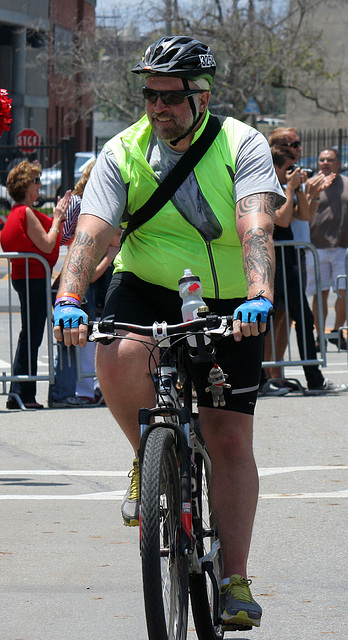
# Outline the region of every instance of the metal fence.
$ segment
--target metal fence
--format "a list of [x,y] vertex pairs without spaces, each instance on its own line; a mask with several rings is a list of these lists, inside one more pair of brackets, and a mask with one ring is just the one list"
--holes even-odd
[[[281,376],[270,378],[268,382],[279,378],[284,379],[284,367],[315,366],[321,365],[326,367],[326,356],[323,309],[319,259],[316,249],[312,244],[304,242],[286,241],[276,241],[274,246],[279,248],[281,259],[281,266],[284,295],[285,327],[286,337],[286,347],[284,355],[277,356],[276,344],[275,325],[273,317],[271,317],[270,326],[270,332],[268,338],[271,343],[271,357],[263,362],[263,366],[269,368],[277,367],[281,369]],[[316,292],[318,303],[318,319],[319,325],[317,329],[320,351],[320,356],[313,357],[308,357],[308,346],[306,336],[306,322],[304,305],[306,296],[305,290],[304,275],[302,269],[301,251],[304,249],[312,253],[314,262]],[[298,273],[298,287],[299,285],[298,297],[300,301],[300,320],[301,336],[303,347],[303,356],[300,357],[298,343],[295,348],[291,337],[291,330],[293,323],[289,309],[289,300],[288,283],[286,261],[286,249],[293,248],[296,256],[296,265]],[[306,391],[300,382],[296,379],[297,388],[304,393]]]
[[[345,255],[345,274],[338,275],[336,282],[336,291],[338,292],[342,287],[342,283],[339,282],[343,279],[345,280],[345,289],[347,289],[348,265],[348,248]],[[337,338],[338,342],[338,346],[340,349],[341,335],[341,331],[348,331],[348,296],[346,292],[346,317],[345,324],[337,329],[337,334],[332,336]],[[347,365],[348,363],[348,349],[347,351]]]
[[[6,332],[7,334],[7,340],[3,335],[2,344],[2,363],[7,362],[9,366],[9,371],[2,371],[0,374],[0,380],[4,394],[6,390],[7,383],[14,380],[29,381],[43,381],[54,382],[54,363],[53,340],[53,332],[51,318],[52,314],[51,291],[51,271],[48,262],[38,254],[30,253],[6,252],[8,253],[0,253],[0,260],[6,261],[7,274],[2,278],[2,282],[7,282],[6,301],[6,307],[8,311]],[[25,258],[26,266],[26,296],[29,301],[29,260],[37,260],[42,264],[45,270],[46,290],[46,310],[47,314],[46,333],[46,339],[48,366],[48,371],[37,373],[37,375],[13,375],[14,348],[17,343],[18,335],[18,310],[17,301],[12,290],[10,274],[11,270],[11,261]],[[28,301],[27,308],[26,325],[28,337],[28,371],[31,371],[30,332],[29,302]],[[26,409],[21,402],[20,398],[16,397],[18,403],[21,408]],[[7,346],[7,353],[4,351]]]
[[[308,243],[288,241],[274,243],[280,250],[282,265],[282,272],[284,291],[285,326],[287,345],[284,356],[276,358],[276,350],[274,324],[272,317],[270,325],[271,357],[263,362],[263,367],[280,367],[283,373],[285,367],[311,366],[326,365],[326,352],[320,271],[318,255],[314,246]],[[32,258],[40,261],[45,266],[46,280],[47,308],[46,339],[48,360],[48,370],[35,376],[20,376],[21,380],[28,380],[47,381],[53,385],[55,379],[54,362],[55,351],[60,345],[54,342],[51,318],[52,314],[52,300],[51,275],[49,266],[45,259],[36,254],[0,253],[0,260],[7,260],[7,281],[8,285],[6,294],[8,314],[8,339],[2,342],[7,344],[8,350],[7,360],[10,364],[10,371],[1,371],[0,380],[3,385],[3,393],[6,393],[6,383],[20,378],[13,375],[13,359],[14,354],[13,345],[17,341],[18,331],[14,327],[14,322],[16,315],[18,324],[18,307],[14,302],[12,289],[10,283],[10,264],[11,260]],[[318,336],[321,355],[315,358],[308,358],[305,328],[304,299],[304,285],[301,272],[301,251],[304,247],[313,254],[319,319]],[[294,342],[291,338],[291,331],[293,322],[289,310],[289,299],[286,273],[285,250],[290,247],[294,247],[299,275],[300,298],[302,301],[300,311],[301,315],[303,350],[305,355],[301,358],[298,347],[294,346]],[[77,376],[77,381],[87,377],[95,377],[95,370],[83,371],[81,366],[80,347],[75,348]],[[348,273],[348,250],[346,256],[346,273],[341,276],[346,278]],[[298,389],[304,391],[302,386],[298,381]],[[6,276],[2,276],[2,283],[6,282]],[[29,295],[28,287],[29,280],[27,277],[27,295]],[[1,358],[4,362],[4,353]],[[347,325],[342,329],[348,329]],[[26,321],[29,322],[29,315]]]
[[348,170],[348,132],[347,128],[339,128],[337,129],[309,130],[298,131],[301,142],[302,149],[300,164],[304,167],[310,168],[316,171],[318,167],[317,159],[321,150],[326,147],[334,147],[339,151],[341,158],[341,164],[342,170]]

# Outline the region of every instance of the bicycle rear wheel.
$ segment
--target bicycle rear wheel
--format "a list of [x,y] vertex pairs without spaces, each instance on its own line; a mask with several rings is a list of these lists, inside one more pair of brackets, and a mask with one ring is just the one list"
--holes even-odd
[[210,560],[206,562],[203,573],[190,573],[190,595],[192,611],[195,623],[196,631],[199,640],[221,640],[224,636],[220,620],[219,599],[219,588],[222,576],[222,564],[221,551],[219,547],[217,528],[211,505],[210,496],[211,470],[208,453],[203,448],[201,453],[195,453],[196,481],[192,495],[194,532],[196,536],[197,551],[200,558],[215,550]]
[[187,631],[188,601],[188,558],[181,550],[181,502],[178,460],[175,453],[173,432],[164,424],[156,427],[149,435],[145,447],[141,475],[141,550],[145,609],[149,640],[185,640]]

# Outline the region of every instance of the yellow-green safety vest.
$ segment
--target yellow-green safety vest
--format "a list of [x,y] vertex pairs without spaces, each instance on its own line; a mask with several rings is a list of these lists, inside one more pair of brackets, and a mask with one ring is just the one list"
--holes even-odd
[[[128,236],[115,260],[115,272],[128,271],[148,282],[174,290],[178,290],[178,281],[187,267],[202,281],[204,298],[225,298],[245,297],[247,290],[242,258],[242,251],[236,228],[232,177],[235,173],[236,156],[241,139],[250,127],[235,119],[229,117],[222,120],[222,128],[200,162],[195,166],[194,171],[200,189],[219,222],[222,230],[218,238],[207,241],[197,229],[182,216],[172,201],[168,201],[153,217]],[[115,156],[121,174],[128,191],[128,210],[130,215],[145,204],[158,185],[153,171],[145,157],[152,130],[148,119],[145,115],[141,120],[114,137],[107,143]],[[203,132],[209,116],[207,111],[203,124],[195,134],[192,145]]]

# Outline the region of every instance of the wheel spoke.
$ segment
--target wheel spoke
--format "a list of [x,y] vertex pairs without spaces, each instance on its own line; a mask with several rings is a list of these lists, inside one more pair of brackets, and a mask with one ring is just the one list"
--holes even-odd
[[142,533],[141,548],[145,606],[149,640],[182,640],[186,639],[188,599],[188,558],[180,552],[181,510],[179,468],[174,449],[174,439],[171,430],[164,426],[157,426],[150,434],[146,443],[142,467],[141,482],[141,491]]

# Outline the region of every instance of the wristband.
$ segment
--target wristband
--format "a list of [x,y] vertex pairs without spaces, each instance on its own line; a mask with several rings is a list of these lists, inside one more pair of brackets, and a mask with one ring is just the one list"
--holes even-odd
[[60,296],[60,297],[56,299],[54,306],[55,308],[58,304],[63,305],[69,304],[78,307],[80,307],[80,305],[76,299],[69,296]]
[[55,231],[58,235],[60,232],[60,230],[52,226],[51,225],[50,231],[54,230],[52,231]]
[[58,300],[63,297],[68,297],[73,298],[77,300],[79,304],[81,304],[81,300],[79,295],[71,292],[63,292],[65,293],[61,293],[57,299]]

